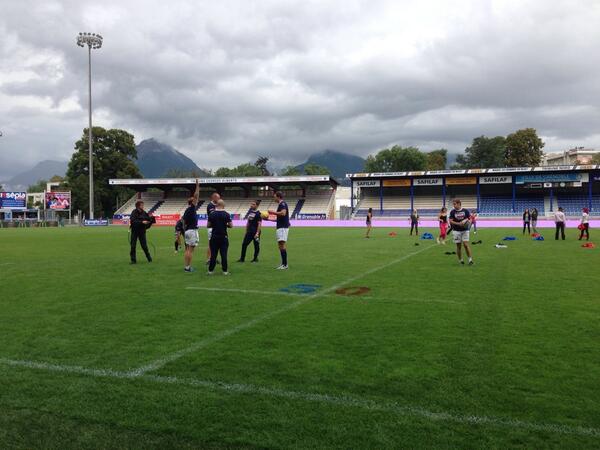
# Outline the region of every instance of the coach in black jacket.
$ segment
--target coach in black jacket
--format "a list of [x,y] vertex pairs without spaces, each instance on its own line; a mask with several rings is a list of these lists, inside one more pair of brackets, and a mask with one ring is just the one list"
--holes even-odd
[[153,217],[150,217],[147,212],[143,209],[144,205],[144,201],[138,200],[135,205],[136,207],[132,212],[130,216],[131,242],[130,255],[132,264],[136,264],[136,247],[138,239],[149,263],[153,261],[148,249],[146,237],[146,230],[155,222]]

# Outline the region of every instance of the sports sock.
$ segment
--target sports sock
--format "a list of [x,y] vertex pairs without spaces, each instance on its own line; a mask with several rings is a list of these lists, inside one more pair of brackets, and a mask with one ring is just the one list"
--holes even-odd
[[281,255],[282,263],[283,266],[287,266],[287,250],[280,250]]

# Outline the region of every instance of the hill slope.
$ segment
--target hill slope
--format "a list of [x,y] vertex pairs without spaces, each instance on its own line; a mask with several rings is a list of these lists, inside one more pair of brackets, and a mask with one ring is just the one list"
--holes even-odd
[[202,171],[192,160],[171,146],[160,142],[154,139],[148,139],[139,143],[137,146],[138,157],[137,164],[144,177],[149,178],[164,177],[169,170],[179,170],[187,172],[195,171],[200,176],[207,176],[206,172]]
[[65,161],[45,160],[38,163],[30,169],[14,176],[10,179],[2,183],[5,187],[5,189],[24,190],[30,185],[37,183],[40,180],[47,180],[56,175],[64,177],[66,172],[68,163]]
[[361,157],[338,151],[332,150],[324,150],[324,151],[311,155],[306,162],[297,166],[297,167],[301,172],[307,164],[317,164],[328,168],[331,172],[332,176],[343,181],[345,178],[346,173],[359,172],[363,170],[365,162],[365,159],[361,158]]

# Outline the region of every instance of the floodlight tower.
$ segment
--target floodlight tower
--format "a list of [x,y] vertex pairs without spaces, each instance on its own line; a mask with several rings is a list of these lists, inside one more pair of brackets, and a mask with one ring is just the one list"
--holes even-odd
[[93,175],[92,135],[92,100],[91,77],[91,49],[100,49],[103,42],[103,37],[99,34],[83,32],[83,34],[81,31],[77,37],[77,45],[81,47],[88,46],[88,95],[89,117],[88,139],[89,143],[89,218],[94,219],[94,198]]

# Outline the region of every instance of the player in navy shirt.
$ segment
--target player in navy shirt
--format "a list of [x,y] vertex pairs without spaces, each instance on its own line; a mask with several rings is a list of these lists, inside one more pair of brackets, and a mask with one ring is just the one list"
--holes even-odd
[[196,188],[193,196],[188,199],[188,205],[182,217],[184,231],[185,251],[184,259],[185,265],[185,272],[191,273],[193,269],[191,265],[194,251],[199,242],[198,229],[198,221],[196,212],[199,199],[199,180],[196,178]]
[[279,203],[276,211],[268,211],[269,215],[276,215],[276,235],[281,257],[281,265],[276,269],[281,270],[288,270],[287,251],[286,245],[288,238],[290,224],[289,217],[289,209],[287,203],[283,200],[283,192],[277,191],[274,195],[275,200]]
[[261,213],[258,209],[258,204],[256,201],[252,201],[250,207],[247,218],[246,233],[242,245],[241,256],[238,262],[244,262],[248,245],[253,241],[254,247],[254,256],[252,262],[254,263],[258,262],[258,257],[260,250],[260,237],[262,225],[262,218]]
[[[216,209],[218,202],[221,198],[219,193],[214,192],[211,196],[211,200],[208,204],[206,209],[206,213],[207,219],[214,210]],[[211,253],[210,244],[212,229],[211,227],[207,227],[207,232],[209,244],[207,248],[207,264],[209,264]]]
[[228,275],[228,265],[227,256],[229,243],[228,240],[228,228],[232,228],[232,223],[230,215],[224,209],[225,204],[223,200],[219,200],[217,203],[216,209],[211,212],[208,218],[207,227],[212,227],[212,232],[210,241],[211,257],[209,263],[208,274],[212,276],[216,263],[218,254],[220,253],[222,269],[224,275]]
[[471,213],[466,209],[462,208],[461,202],[458,198],[453,201],[453,208],[449,215],[449,222],[451,226],[453,236],[453,240],[458,250],[456,251],[460,264],[464,264],[464,261],[462,257],[462,247],[464,246],[469,261],[469,265],[473,265],[472,253],[469,244],[469,230],[471,223]]

